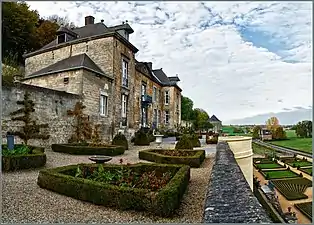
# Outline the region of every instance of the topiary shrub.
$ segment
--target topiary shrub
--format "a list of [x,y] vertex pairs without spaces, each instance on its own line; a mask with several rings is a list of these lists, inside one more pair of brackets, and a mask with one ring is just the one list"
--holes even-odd
[[139,146],[146,146],[150,145],[150,142],[147,135],[143,130],[140,130],[136,132],[134,141],[134,145]]
[[303,177],[303,174],[301,173],[298,175],[301,177]]
[[297,169],[300,170],[300,165],[299,166],[298,164]]
[[266,174],[265,179],[268,180],[269,180],[269,174]]
[[201,144],[197,135],[194,134],[190,136],[190,139],[192,143],[193,147],[201,147]]
[[183,135],[180,140],[176,143],[175,149],[177,150],[184,149],[193,149],[193,144],[190,139],[187,135]]
[[125,136],[126,135],[124,135],[120,133],[118,133],[114,138],[112,141],[112,145],[120,146],[124,146],[126,151],[127,149],[128,151],[128,142]]
[[292,166],[294,169],[296,166],[296,164],[294,162]]
[[206,144],[217,144],[218,142],[218,137],[214,137],[210,138],[209,137],[208,135],[206,138]]

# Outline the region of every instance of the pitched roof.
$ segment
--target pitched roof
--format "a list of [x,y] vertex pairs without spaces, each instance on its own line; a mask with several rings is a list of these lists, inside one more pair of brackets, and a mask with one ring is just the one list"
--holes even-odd
[[123,29],[127,30],[130,34],[134,32],[132,28],[131,28],[129,24],[125,24],[109,27],[108,27],[104,24],[101,21],[100,23],[90,24],[85,25],[85,26],[69,30],[69,29],[63,27],[59,28],[58,33],[63,32],[71,34],[75,36],[76,34],[76,37],[67,42],[59,44],[57,42],[57,38],[41,48],[41,49],[25,54],[24,57],[28,57],[32,55],[47,51],[59,46],[74,42],[80,42],[85,41],[86,38],[92,38],[96,39],[100,37],[97,36],[106,35],[111,35],[115,34],[121,41],[130,46],[130,47],[135,53],[139,50],[134,46],[127,40],[118,34],[116,31]]
[[214,114],[210,119],[210,121],[215,122],[221,122]]
[[84,54],[76,55],[59,61],[40,70],[35,72],[27,77],[26,79],[34,77],[40,76],[61,72],[67,71],[75,69],[84,69],[89,70],[93,72],[107,77],[107,76],[85,53]]
[[165,84],[169,84],[170,82],[169,78],[167,76],[163,71],[162,69],[157,69],[159,70],[152,70],[152,72],[158,79],[159,81],[160,79],[161,83]]

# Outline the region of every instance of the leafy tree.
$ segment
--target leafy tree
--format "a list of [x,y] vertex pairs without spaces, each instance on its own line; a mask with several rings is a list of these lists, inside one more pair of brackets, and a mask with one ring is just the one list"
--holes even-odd
[[46,45],[52,41],[56,38],[56,31],[58,30],[59,26],[57,23],[46,20],[40,19],[39,21],[39,25],[36,30],[36,49],[38,49]]
[[[16,135],[22,139],[25,145],[27,145],[29,140],[32,139],[38,139],[45,140],[49,139],[49,135],[44,134],[40,134],[40,129],[43,128],[47,128],[50,126],[47,124],[37,124],[37,121],[31,118],[32,113],[35,112],[35,107],[34,109],[35,103],[30,99],[30,95],[27,91],[24,95],[24,97],[23,101],[17,101],[17,105],[22,105],[23,107],[9,114],[12,116],[12,121],[20,121],[24,123],[24,125],[21,130],[22,131],[17,131],[9,132],[15,135]],[[24,114],[20,116],[15,116],[19,114]]]
[[38,11],[30,10],[28,5],[23,2],[3,2],[2,5],[2,59],[7,56],[17,54],[17,61],[22,64],[23,63],[23,59],[22,55],[26,52],[34,50],[34,45],[36,42],[35,38],[36,28],[39,18]]
[[253,139],[258,139],[259,138],[260,130],[261,132],[261,127],[260,126],[256,126],[253,128],[253,132],[252,135]]
[[280,126],[279,123],[279,121],[277,117],[273,117],[269,118],[266,122],[267,129],[271,131],[273,133],[274,133],[276,129]]
[[296,126],[296,133],[298,137],[306,138],[311,137],[312,137],[312,121],[308,121],[307,120],[299,122],[298,122]]
[[286,133],[283,128],[283,127],[280,126],[279,128],[278,126],[272,134],[272,138],[276,140],[280,140],[285,139],[287,138]]
[[191,121],[193,116],[192,113],[193,115],[193,101],[187,97],[181,96],[181,119],[185,121]]

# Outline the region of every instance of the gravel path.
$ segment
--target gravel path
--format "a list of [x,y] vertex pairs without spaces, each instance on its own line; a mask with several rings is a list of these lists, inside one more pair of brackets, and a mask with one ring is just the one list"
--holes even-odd
[[[210,153],[207,157],[201,168],[191,169],[191,180],[187,191],[184,196],[180,207],[173,218],[163,218],[155,216],[147,212],[127,211],[119,211],[121,210],[96,205],[71,198],[40,188],[36,184],[39,170],[27,170],[15,172],[2,173],[2,223],[170,223],[201,223],[206,192],[211,171],[214,160],[214,153]],[[82,163],[91,163],[87,156],[76,156],[53,152],[50,150],[46,150],[47,158],[46,168]],[[124,155],[113,157],[112,163],[119,163],[121,157],[125,163],[148,162],[138,159],[138,151],[143,149],[152,148],[152,146],[144,147],[137,147],[131,146],[130,150],[126,151]],[[163,145],[164,148],[173,146],[169,145]]]

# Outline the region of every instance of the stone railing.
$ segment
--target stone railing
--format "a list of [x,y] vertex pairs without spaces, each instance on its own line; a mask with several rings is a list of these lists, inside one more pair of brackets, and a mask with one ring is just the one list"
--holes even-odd
[[227,143],[223,141],[217,144],[215,164],[213,167],[205,203],[203,223],[272,223],[266,212],[256,198],[253,193],[238,164],[233,153]]

